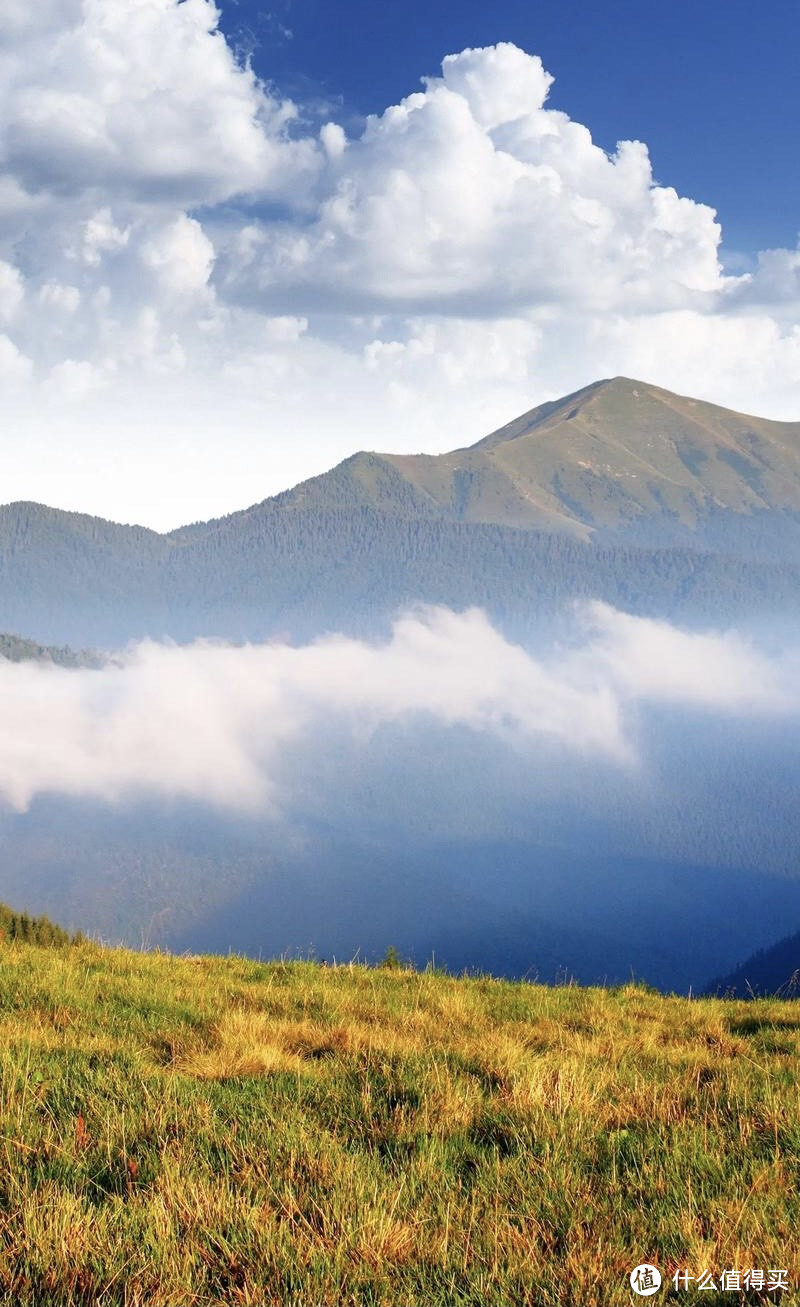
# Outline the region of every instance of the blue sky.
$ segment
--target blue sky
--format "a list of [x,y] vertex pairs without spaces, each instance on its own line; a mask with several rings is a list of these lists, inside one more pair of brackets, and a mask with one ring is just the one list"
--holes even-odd
[[234,511],[328,468],[358,449],[435,453],[472,443],[522,412],[605,376],[625,375],[761,416],[800,419],[800,182],[796,165],[800,11],[795,0],[765,4],[604,0],[603,4],[418,0],[401,6],[336,0],[151,0],[4,0],[0,39],[0,391],[9,438],[4,453],[4,494],[162,528]]
[[443,55],[508,40],[539,56],[556,79],[550,102],[590,128],[596,141],[611,152],[619,139],[635,137],[649,143],[656,179],[719,209],[728,250],[742,252],[795,243],[800,229],[800,168],[796,165],[800,98],[797,63],[800,40],[800,11],[796,0],[771,0],[765,5],[746,0],[557,0],[408,0],[400,5],[356,0],[221,0],[222,26],[232,39],[251,49],[255,69],[298,100],[328,99],[338,118],[377,113],[418,88],[420,76],[437,73]]

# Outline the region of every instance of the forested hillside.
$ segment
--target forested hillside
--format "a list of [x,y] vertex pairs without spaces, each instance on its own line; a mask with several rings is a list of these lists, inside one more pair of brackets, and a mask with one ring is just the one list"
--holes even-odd
[[528,633],[535,622],[557,615],[572,599],[597,598],[635,613],[668,617],[689,623],[749,620],[763,613],[800,607],[800,566],[777,557],[770,564],[691,548],[646,549],[609,542],[594,544],[563,535],[382,512],[379,508],[296,508],[269,501],[234,519],[165,536],[28,505],[0,508],[0,608],[5,626],[44,642],[111,647],[139,637],[263,639],[280,633],[303,639],[333,628],[363,635],[381,631],[398,608],[420,601],[460,607],[478,604],[513,634]]
[[50,663],[60,666],[73,668],[99,666],[103,660],[102,655],[90,650],[74,650],[68,646],[57,647],[41,645],[30,639],[7,633],[0,633],[0,657],[15,663],[31,661]]
[[[355,738],[322,698],[306,737],[275,752],[275,806],[235,815],[176,795],[169,766],[155,795],[147,789],[154,727],[145,739],[146,764],[134,789],[97,779],[97,726],[107,702],[125,701],[124,654],[98,680],[62,677],[67,722],[89,721],[51,770],[27,790],[17,780],[18,758],[47,755],[52,735],[48,721],[20,756],[8,732],[5,784],[11,802],[0,810],[0,869],[6,898],[26,894],[32,908],[114,940],[179,947],[374,956],[389,932],[408,955],[550,979],[564,971],[590,981],[639,974],[666,988],[702,985],[800,921],[794,805],[800,768],[790,675],[800,609],[800,426],[767,422],[617,378],[532,411],[469,449],[431,457],[358,453],[327,473],[227,517],[164,534],[22,502],[0,508],[0,622],[4,657],[84,668],[103,658],[70,649],[117,649],[138,638],[305,644],[328,632],[383,638],[399,610],[422,603],[484,608],[494,624],[553,675],[585,635],[574,601],[602,600],[616,609],[693,628],[734,627],[737,634],[714,637],[754,669],[736,691],[733,712],[715,703],[715,662],[690,689],[682,709],[673,695],[673,631],[635,654],[644,689],[619,702],[616,726],[631,746],[628,763],[499,738],[430,721],[419,712]],[[177,745],[204,727],[208,696],[196,690],[197,706]],[[9,703],[31,678],[6,665]],[[678,631],[683,681],[697,677]],[[654,938],[639,929],[643,914],[660,925]]]
[[773,946],[755,952],[731,972],[712,981],[708,988],[708,993],[748,998],[759,996],[777,996],[794,999],[800,996],[800,931],[779,939]]
[[618,378],[535,410],[470,449],[436,456],[353,455],[331,471],[228,517],[180,528],[167,535],[24,502],[0,508],[0,611],[3,626],[46,644],[109,647],[140,637],[261,639],[281,633],[300,640],[332,628],[362,634],[379,632],[397,609],[414,602],[483,606],[504,628],[524,637],[575,599],[596,597],[635,613],[663,616],[689,623],[742,621],[800,608],[800,427],[740,415]]
[[33,944],[43,947],[62,947],[74,942],[80,942],[83,936],[70,934],[46,916],[34,916],[25,911],[17,911],[0,901],[0,942],[28,944]]

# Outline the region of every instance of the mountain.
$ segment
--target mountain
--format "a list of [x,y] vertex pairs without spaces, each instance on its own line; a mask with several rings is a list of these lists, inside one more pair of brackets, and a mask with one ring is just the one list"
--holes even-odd
[[560,532],[587,539],[596,531],[623,529],[647,517],[664,517],[691,529],[721,511],[744,515],[800,510],[800,423],[783,423],[748,416],[619,376],[593,384],[558,401],[538,406],[470,447],[439,455],[357,454],[330,473],[303,484],[283,500],[294,505],[378,506],[395,511],[429,513],[455,520]]
[[768,948],[757,950],[734,970],[726,975],[715,979],[706,987],[709,994],[729,995],[744,998],[750,998],[760,995],[796,998],[800,989],[800,932],[796,932],[781,939]]
[[0,633],[0,657],[14,663],[34,661],[41,663],[51,663],[58,666],[72,668],[101,666],[105,660],[102,655],[90,650],[76,651],[67,646],[55,647],[41,645],[32,640],[9,633]]
[[[518,751],[482,734],[420,720],[385,725],[357,744],[334,715],[281,755],[281,811],[261,818],[211,811],[201,803],[139,798],[112,804],[57,785],[19,813],[0,807],[0,896],[113,939],[220,950],[374,955],[392,941],[408,956],[549,979],[562,970],[586,980],[642,975],[665,988],[698,987],[800,920],[793,800],[800,776],[800,746],[782,718],[710,715],[669,703],[640,706],[627,726],[642,761],[638,768],[615,768],[544,746]],[[0,626],[30,637],[0,639],[0,655],[85,664],[62,645],[111,649],[137,637],[307,640],[329,630],[370,637],[384,632],[397,610],[420,601],[483,608],[506,634],[551,658],[575,636],[571,600],[601,599],[623,610],[697,626],[728,622],[777,644],[800,607],[798,427],[752,419],[618,378],[536,409],[473,447],[434,457],[357,453],[330,472],[228,517],[163,534],[25,502],[0,509]],[[71,676],[52,678],[82,696]]]
[[784,613],[800,602],[800,425],[753,418],[618,377],[533,410],[471,447],[436,456],[358,453],[323,475],[222,519],[187,526],[165,534],[26,502],[0,508],[0,621],[43,643],[110,646],[138,637],[261,639],[279,633],[303,639],[333,628],[364,635],[383,628],[397,608],[418,601],[482,606],[514,635],[523,636],[574,599],[597,597],[633,611],[687,621],[739,621],[768,610]]

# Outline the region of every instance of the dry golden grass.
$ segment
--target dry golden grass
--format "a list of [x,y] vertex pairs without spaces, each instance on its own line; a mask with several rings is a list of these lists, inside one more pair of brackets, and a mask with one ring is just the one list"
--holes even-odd
[[[88,945],[57,952],[14,944],[0,958],[0,1303],[124,1303],[125,1307],[284,1303],[610,1305],[632,1301],[626,1275],[639,1260],[654,1260],[665,1272],[782,1267],[799,1286],[800,1013],[792,1003],[667,999],[632,986],[617,990],[557,989],[423,973],[104,951]],[[713,1295],[689,1290],[673,1300],[711,1303]],[[780,1301],[800,1302],[795,1286]]]

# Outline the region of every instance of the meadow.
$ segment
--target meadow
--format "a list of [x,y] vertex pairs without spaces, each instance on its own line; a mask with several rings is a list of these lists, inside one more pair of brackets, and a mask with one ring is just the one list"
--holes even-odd
[[636,1263],[653,1261],[666,1279],[654,1302],[764,1302],[757,1290],[719,1293],[671,1286],[671,1273],[785,1268],[790,1289],[765,1296],[788,1304],[800,1302],[800,1094],[797,1077],[800,1011],[794,1002],[667,998],[637,985],[614,989],[551,987],[406,969],[132,952],[81,942],[54,949],[6,940],[0,947],[0,1303],[204,1307],[214,1304],[364,1304],[607,1306],[635,1301],[627,1276]]

